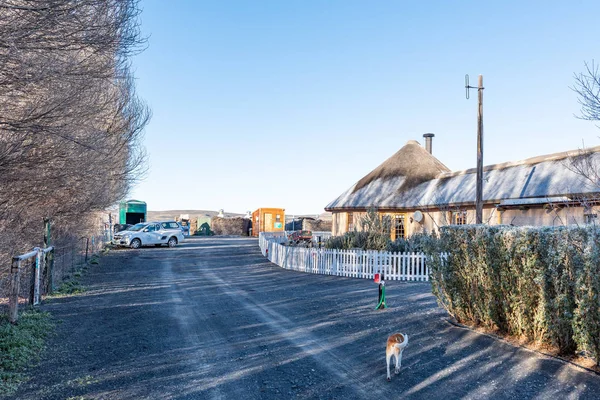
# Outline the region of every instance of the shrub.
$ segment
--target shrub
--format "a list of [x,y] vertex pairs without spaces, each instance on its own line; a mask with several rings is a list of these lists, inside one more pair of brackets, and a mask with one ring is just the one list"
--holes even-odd
[[356,231],[346,232],[343,236],[333,237],[329,238],[325,243],[325,247],[331,249],[349,250],[350,249],[375,250],[386,250],[390,243],[391,219],[389,216],[380,216],[376,209],[371,208],[367,211],[366,215],[359,220],[360,231]]
[[439,238],[430,237],[422,240],[423,249],[427,256],[431,272],[432,290],[441,306],[459,321],[487,327],[508,334],[556,346],[561,354],[572,354],[577,350],[586,351],[599,363],[600,359],[600,232],[597,227],[516,228],[503,226],[454,226],[442,227]]
[[215,235],[247,235],[250,227],[250,220],[240,217],[213,217],[211,221],[212,227],[212,232]]
[[376,233],[360,231],[346,232],[343,236],[331,237],[325,243],[325,247],[331,249],[347,250],[351,249],[374,250],[384,250],[390,241],[389,237]]
[[600,235],[597,230],[593,230],[589,237],[589,246],[587,246],[583,257],[584,261],[582,268],[577,277],[575,288],[575,298],[576,304],[573,327],[576,342],[595,359],[598,365],[600,361],[600,262]]
[[385,249],[386,251],[398,253],[407,252],[423,252],[426,244],[432,238],[429,234],[418,233],[414,234],[408,238],[398,238],[393,241],[389,241]]

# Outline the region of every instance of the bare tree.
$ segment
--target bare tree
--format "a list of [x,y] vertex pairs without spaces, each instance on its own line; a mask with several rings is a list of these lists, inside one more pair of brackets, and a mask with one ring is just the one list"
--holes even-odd
[[150,111],[136,95],[130,65],[131,56],[144,49],[145,41],[140,35],[138,18],[140,11],[137,0],[0,0],[0,277],[7,267],[7,255],[28,249],[40,243],[43,218],[51,217],[55,223],[55,232],[64,233],[59,239],[70,240],[93,228],[95,212],[109,207],[124,197],[132,186],[145,172],[145,155],[142,143],[142,131],[150,117]]
[[[594,218],[597,214],[595,210],[600,202],[600,196],[596,193],[600,192],[600,163],[593,153],[585,146],[569,155],[563,162],[564,167],[578,175],[584,184],[587,194],[581,194],[577,191],[569,196],[569,200],[558,205],[559,208],[583,207],[584,211],[584,217],[588,219],[587,223],[596,223]],[[577,118],[590,121],[600,121],[600,69],[593,59],[590,63],[584,62],[585,71],[574,75],[575,84],[571,89],[576,92],[581,109]]]
[[593,59],[591,63],[584,62],[585,72],[574,75],[575,83],[574,87],[572,89],[578,94],[578,101],[581,107],[580,114],[577,118],[593,121],[600,121],[600,72],[599,68],[595,63]]

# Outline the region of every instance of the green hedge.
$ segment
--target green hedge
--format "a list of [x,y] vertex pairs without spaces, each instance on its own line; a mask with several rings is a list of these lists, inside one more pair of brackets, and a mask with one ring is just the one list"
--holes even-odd
[[546,227],[542,228],[470,225],[466,226],[449,226],[441,228],[439,237],[423,242],[431,272],[432,287],[440,305],[459,321],[484,326],[508,334],[556,346],[563,356],[584,350],[600,364],[600,230],[595,226],[579,227]]

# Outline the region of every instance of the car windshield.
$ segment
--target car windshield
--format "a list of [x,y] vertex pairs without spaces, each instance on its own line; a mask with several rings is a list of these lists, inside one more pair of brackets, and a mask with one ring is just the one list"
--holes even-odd
[[139,231],[143,229],[147,224],[143,223],[139,223],[133,226],[128,229],[130,231]]

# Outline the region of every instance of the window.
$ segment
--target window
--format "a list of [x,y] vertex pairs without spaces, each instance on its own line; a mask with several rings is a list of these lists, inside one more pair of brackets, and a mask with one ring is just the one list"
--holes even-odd
[[399,238],[404,238],[406,233],[405,226],[405,215],[403,214],[395,214],[393,220],[393,238],[391,239],[395,240]]
[[347,232],[353,231],[354,229],[354,220],[353,213],[347,213]]
[[596,210],[595,210],[593,205],[585,205],[583,210],[584,222],[587,224],[596,224],[597,222],[597,215]]
[[128,229],[130,231],[139,231],[145,228],[146,226],[146,224],[144,223],[139,223],[133,226]]
[[456,211],[452,212],[452,224],[461,225],[467,224],[467,212],[463,210],[464,211]]
[[274,229],[282,229],[283,227],[283,225],[281,221],[281,216],[280,214],[276,214],[276,216],[274,224],[273,223]]

